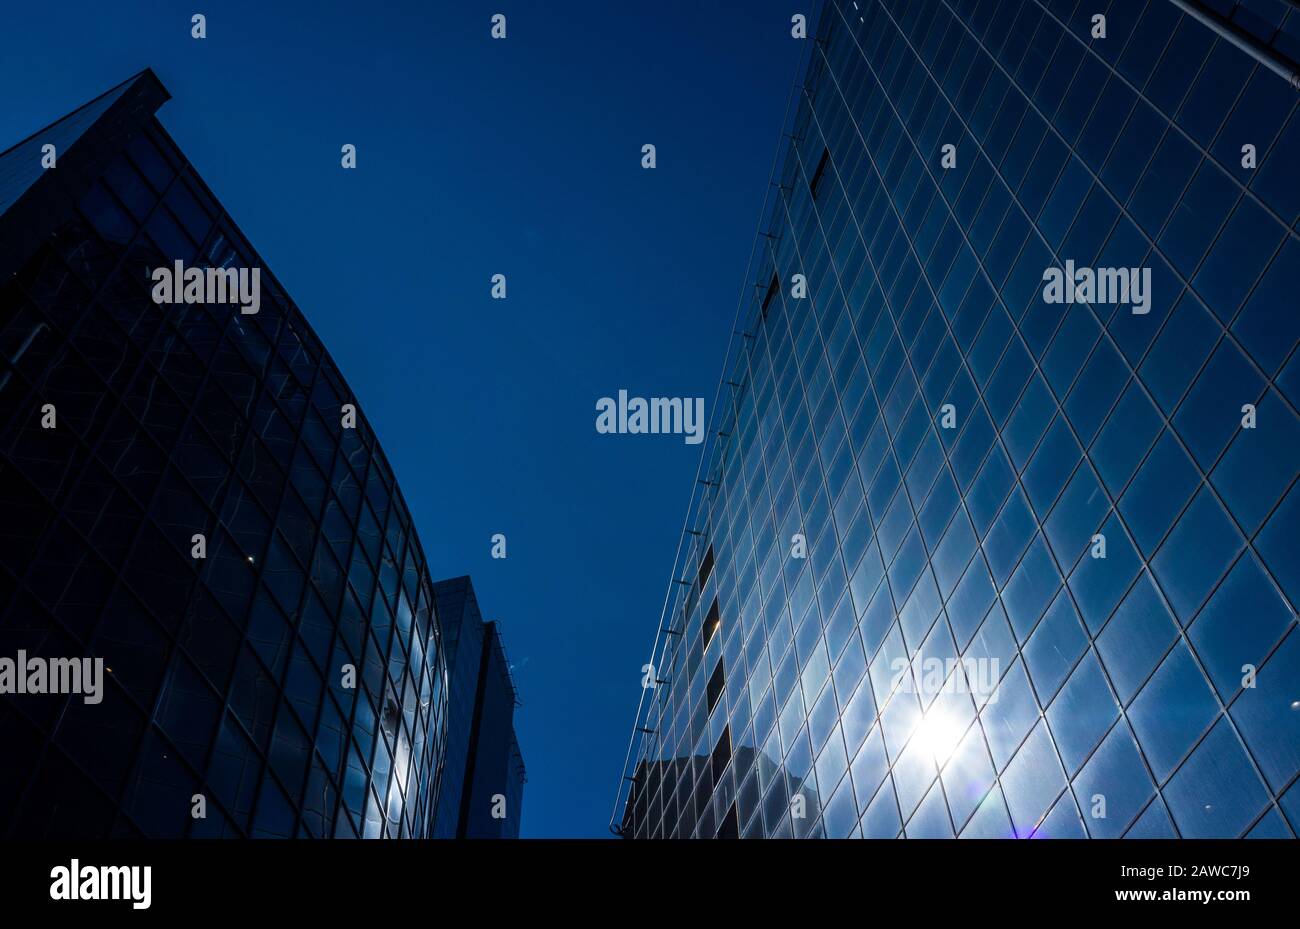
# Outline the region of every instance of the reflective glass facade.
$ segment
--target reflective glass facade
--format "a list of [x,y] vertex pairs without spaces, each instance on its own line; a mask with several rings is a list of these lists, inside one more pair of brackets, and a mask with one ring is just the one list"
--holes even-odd
[[526,770],[514,729],[514,712],[519,702],[497,622],[484,622],[470,577],[464,576],[434,583],[433,595],[442,634],[448,676],[449,708],[444,770],[434,826],[434,838],[518,838]]
[[[674,585],[628,770],[617,828],[630,837],[1221,837],[1294,836],[1300,822],[1300,639],[1294,610],[1300,599],[1300,359],[1300,236],[1300,125],[1295,87],[1169,0],[828,0],[821,11],[742,322],[688,528],[694,533]],[[1045,270],[1078,267],[1151,269],[1148,312],[1102,299],[1046,302]],[[1278,16],[1268,46],[1277,52],[1300,12],[1284,3],[1239,3]],[[1106,14],[1105,38],[1093,37],[1095,13]]]
[[[446,684],[430,578],[412,522],[390,468],[363,415],[345,429],[341,410],[351,392],[305,320],[153,115],[168,94],[150,71],[144,73],[0,156],[5,210],[0,226],[0,656],[103,657],[107,670],[102,703],[46,694],[0,695],[0,836],[422,837],[431,830],[446,722]],[[179,259],[192,267],[261,268],[261,306],[254,316],[228,304],[154,304],[151,270]],[[58,169],[30,171],[46,139],[58,142]],[[47,403],[57,410],[56,428],[42,428]],[[206,799],[206,818],[192,817],[195,794]],[[195,556],[194,535],[206,539],[205,557]]]

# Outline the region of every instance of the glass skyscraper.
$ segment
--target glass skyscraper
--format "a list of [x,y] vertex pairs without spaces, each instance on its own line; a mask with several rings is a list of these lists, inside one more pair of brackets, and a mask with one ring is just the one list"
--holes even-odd
[[[0,701],[0,836],[420,837],[431,834],[447,723],[447,687],[431,579],[409,514],[384,455],[353,400],[347,385],[306,321],[154,116],[169,94],[147,70],[0,155],[0,659],[103,658],[106,678],[100,703],[66,695],[6,692]],[[255,314],[229,303],[153,302],[153,272],[178,262],[204,269],[260,269],[260,307]]]
[[526,771],[513,727],[514,711],[519,702],[497,622],[484,622],[470,577],[460,577],[434,583],[433,596],[443,640],[448,677],[449,709],[442,788],[439,795],[433,837],[438,838],[518,838]]
[[827,0],[819,15],[754,263],[687,527],[690,532],[650,665],[614,827],[626,837],[1293,837],[1300,828],[1300,488],[1300,363],[1295,352],[1300,326],[1300,120],[1296,78],[1300,6],[1273,1]]

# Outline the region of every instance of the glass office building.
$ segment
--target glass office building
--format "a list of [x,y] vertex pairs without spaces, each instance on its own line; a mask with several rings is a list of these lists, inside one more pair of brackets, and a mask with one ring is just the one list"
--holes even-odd
[[[102,658],[106,667],[102,702],[38,693],[0,694],[0,836],[420,837],[431,832],[447,717],[447,689],[431,583],[418,539],[390,467],[363,415],[344,425],[351,392],[311,328],[153,115],[169,94],[147,70],[0,156],[0,658]],[[260,269],[261,309],[252,315],[229,303],[154,303],[151,273],[179,260],[194,268]],[[46,144],[55,146],[56,166],[42,167]]]
[[[629,837],[1294,837],[1300,826],[1300,543],[1300,358],[1299,118],[1294,76],[1300,8],[1279,1],[827,0],[816,24],[742,310],[677,572],[649,672],[613,828]],[[1051,268],[1072,277],[1053,293]]]
[[434,838],[518,838],[526,773],[513,725],[515,710],[519,702],[497,622],[484,622],[470,577],[464,576],[434,583],[432,591],[443,639],[448,678],[449,708],[442,789],[439,794],[433,834]]

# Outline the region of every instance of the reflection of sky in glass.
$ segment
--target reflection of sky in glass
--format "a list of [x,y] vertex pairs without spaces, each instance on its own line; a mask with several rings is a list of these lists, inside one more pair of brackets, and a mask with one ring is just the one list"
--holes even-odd
[[[1300,713],[1292,712],[1300,670],[1297,452],[1300,448],[1300,324],[1271,310],[1300,285],[1299,195],[1280,158],[1248,176],[1236,170],[1235,148],[1259,135],[1290,154],[1300,149],[1300,121],[1290,88],[1231,46],[1161,3],[1119,4],[1109,25],[1156,68],[1157,79],[1105,58],[1071,22],[1035,18],[1043,4],[1027,4],[1007,27],[1048,42],[1038,63],[1052,79],[1024,81],[1017,50],[939,4],[914,17],[906,0],[870,0],[849,16],[842,0],[830,0],[783,166],[740,345],[727,365],[733,401],[707,465],[688,572],[709,561],[680,614],[687,637],[665,652],[672,663],[712,672],[689,637],[709,604],[721,614],[729,723],[763,745],[776,712],[788,755],[806,770],[805,713],[818,788],[830,799],[827,833],[842,834],[849,786],[863,835],[941,835],[943,802],[954,830],[973,837],[1289,835],[1300,823],[1282,818],[1300,805]],[[1042,271],[1066,263],[1151,269],[1154,301],[1147,312],[1042,301]],[[688,804],[648,790],[636,833],[709,835],[726,812],[746,837],[784,830],[783,811],[736,770],[737,808],[699,819]],[[689,698],[663,692],[648,728],[674,756],[698,737]],[[1164,49],[1172,34],[1212,50],[1190,84],[1171,80],[1186,64]],[[932,165],[933,134],[946,123],[962,153],[947,174]],[[781,557],[793,530],[814,540],[808,567]],[[967,54],[951,61],[934,49],[959,37]],[[842,745],[826,735],[830,705],[838,706]],[[1256,429],[1240,420],[1245,402],[1260,410]],[[1242,665],[1260,670],[1257,687],[1242,685]],[[937,412],[952,403],[956,425],[941,425]],[[1123,139],[1151,142],[1137,160]]]

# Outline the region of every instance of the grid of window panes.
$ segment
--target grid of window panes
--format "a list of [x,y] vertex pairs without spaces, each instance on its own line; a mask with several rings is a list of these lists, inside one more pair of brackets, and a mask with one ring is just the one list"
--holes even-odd
[[[622,825],[626,836],[1010,837],[1293,836],[1300,825],[1300,641],[1294,605],[1300,601],[1300,426],[1298,162],[1300,127],[1295,89],[1165,0],[832,0],[826,4],[764,249],[742,358],[729,377],[734,407],[713,452],[680,608],[669,623]],[[1071,260],[1078,266],[1153,269],[1149,313],[1122,304],[1044,303],[1044,270]],[[1091,38],[1095,12],[1107,14],[1107,39]],[[943,145],[955,145],[955,167],[942,168]],[[796,295],[794,274],[807,276],[807,297]]]
[[[187,266],[240,267],[261,264],[157,122],[147,117],[108,134],[99,127],[61,158],[59,175],[103,170],[84,193],[46,188],[50,211],[65,209],[67,219],[0,292],[0,654],[54,657],[101,656],[108,667],[102,704],[46,695],[0,696],[0,836],[421,836],[430,826],[445,725],[445,677],[424,557],[390,469],[363,417],[352,430],[340,424],[349,389],[300,314],[263,268],[261,312],[243,316],[236,305],[154,305],[149,270],[180,258]],[[57,429],[41,428],[45,403],[57,409]],[[206,818],[192,817],[193,796],[206,797]],[[193,558],[194,534],[206,537],[206,558]],[[355,688],[344,685],[344,667],[355,667]]]
[[456,838],[459,824],[462,796],[473,787],[465,778],[470,751],[470,741],[478,698],[479,667],[483,648],[485,631],[474,590],[468,577],[440,580],[433,585],[433,595],[439,618],[448,680],[448,702],[447,735],[444,748],[444,767],[449,774],[444,780],[437,799],[432,832],[433,838]]

